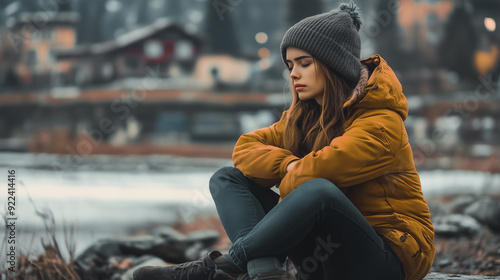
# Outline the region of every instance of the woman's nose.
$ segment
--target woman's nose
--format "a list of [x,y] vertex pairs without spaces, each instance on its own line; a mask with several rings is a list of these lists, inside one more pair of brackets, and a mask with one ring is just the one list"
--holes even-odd
[[290,78],[298,78],[300,77],[298,71],[297,72],[296,67],[294,67],[290,72]]

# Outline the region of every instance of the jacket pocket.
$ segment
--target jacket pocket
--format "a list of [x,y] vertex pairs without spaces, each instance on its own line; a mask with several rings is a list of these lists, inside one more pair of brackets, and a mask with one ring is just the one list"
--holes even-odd
[[396,229],[392,229],[386,233],[385,236],[389,245],[393,250],[396,255],[403,265],[406,276],[406,279],[417,279],[423,264],[425,266],[427,265],[423,263],[425,258],[422,249],[419,245],[415,239],[410,233],[401,231]]
[[411,260],[415,258],[420,254],[421,250],[420,246],[414,238],[410,233],[401,231],[396,229],[392,229],[386,236],[389,240],[393,244],[400,248],[400,253],[402,258],[407,260]]

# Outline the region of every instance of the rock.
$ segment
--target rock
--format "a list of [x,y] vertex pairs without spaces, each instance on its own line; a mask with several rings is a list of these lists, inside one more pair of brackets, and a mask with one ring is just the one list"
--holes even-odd
[[425,280],[472,280],[493,279],[500,279],[500,276],[492,276],[472,275],[452,274],[445,274],[432,272],[427,275],[424,279]]
[[106,239],[100,240],[93,244],[77,257],[75,262],[82,271],[89,271],[106,265],[112,257],[133,255],[132,256],[152,255],[171,263],[180,263],[198,259],[206,253],[209,247],[217,243],[220,237],[218,232],[214,230],[203,230],[191,232],[187,234],[183,234],[170,227],[163,227],[153,230],[151,235],[117,238],[116,240]]
[[132,259],[131,266],[132,267],[139,265],[148,261],[152,259],[156,259],[158,258],[152,255],[144,255],[136,258],[134,258]]
[[437,262],[437,266],[440,267],[445,267],[451,265],[453,263],[452,259],[448,258],[444,258],[442,259]]
[[201,230],[190,232],[186,234],[182,234],[177,231],[171,227],[166,227],[164,226],[156,228],[151,231],[151,235],[158,236],[168,240],[179,242],[186,242],[194,244],[200,242],[205,247],[209,247],[214,245],[220,240],[220,235],[218,231],[214,230]]
[[218,231],[208,230],[195,231],[187,234],[183,234],[170,227],[162,227],[153,231],[153,235],[148,235],[118,238],[114,240],[108,239],[99,240],[90,246],[81,254],[76,258],[75,262],[81,274],[86,279],[116,279],[131,267],[135,267],[151,260],[153,256],[162,260],[162,262],[175,263],[182,263],[198,259],[208,251],[209,247],[217,243],[220,237]]
[[118,241],[120,248],[124,254],[132,254],[138,256],[148,254],[156,256],[170,263],[181,263],[196,260],[201,257],[207,252],[207,248],[218,242],[220,237],[218,232],[213,230],[207,230],[195,231],[188,234],[183,234],[170,227],[161,227],[152,231],[150,235],[122,238]]
[[446,224],[434,224],[434,227],[436,235],[438,235],[450,237],[459,236],[461,233],[458,226]]
[[118,273],[116,273],[112,275],[109,279],[112,280],[121,280],[122,278],[122,276]]
[[96,242],[90,246],[75,259],[75,264],[83,271],[90,271],[92,266],[99,266],[107,263],[108,259],[114,256],[118,256],[122,254],[118,242],[113,240],[108,239],[104,239]]
[[447,214],[447,211],[442,204],[435,201],[429,201],[428,204],[430,212],[432,217],[441,215],[446,214]]
[[186,239],[186,235],[179,232],[171,227],[167,226],[159,226],[161,227],[157,227],[150,231],[150,234],[154,236],[158,236],[167,239],[183,241]]
[[199,230],[197,231],[193,231],[186,234],[188,238],[189,239],[197,242],[201,242],[202,243],[204,247],[209,247],[215,245],[220,239],[220,234],[218,231],[214,230]]
[[187,261],[185,254],[186,247],[184,243],[180,243],[175,240],[167,240],[157,236],[147,235],[140,236],[121,238],[117,241],[121,250],[122,254],[129,254],[137,256],[146,255],[154,255],[168,262],[178,263]]
[[500,201],[489,198],[484,198],[475,202],[469,206],[465,209],[464,213],[471,216],[475,218],[481,222],[487,225],[494,230],[500,230]]
[[453,199],[451,203],[450,204],[450,209],[452,213],[463,213],[465,209],[476,201],[478,200],[474,197],[469,195],[464,195],[460,196],[456,197],[458,198]]
[[467,215],[457,214],[451,214],[449,215],[444,215],[435,217],[433,222],[434,226],[435,232],[438,235],[449,237],[455,237],[463,235],[473,235],[481,232],[482,228],[481,224],[474,218]]
[[[116,277],[108,274],[113,272],[109,269],[113,266],[115,270],[123,270],[120,266],[123,260],[127,259],[127,255],[131,255],[131,251],[123,250],[123,243],[127,244],[135,242],[134,245],[138,248],[145,250],[151,247],[150,243],[158,242],[162,242],[161,237],[154,241],[154,238],[145,238],[139,241],[139,238],[129,237],[131,238],[123,238],[114,240],[108,239],[99,240],[90,246],[76,258],[75,262],[82,274],[89,279],[101,279],[104,275],[107,277]],[[146,255],[142,261],[138,258],[130,258],[130,264],[133,265],[137,264],[153,257],[150,255]]]
[[141,263],[140,263],[126,271],[121,277],[121,280],[133,280],[133,272],[140,267],[145,266],[166,266],[167,264],[162,260],[158,258],[151,258],[147,260]]

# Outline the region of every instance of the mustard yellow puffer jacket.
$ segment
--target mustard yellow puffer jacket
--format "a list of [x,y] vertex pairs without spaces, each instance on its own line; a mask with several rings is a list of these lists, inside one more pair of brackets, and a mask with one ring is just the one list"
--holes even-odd
[[[420,180],[415,167],[411,149],[403,122],[408,114],[408,103],[402,91],[401,85],[393,71],[378,54],[360,61],[368,68],[370,74],[360,100],[343,104],[351,107],[344,134],[332,140],[330,145],[316,152],[312,152],[300,159],[282,147],[282,133],[288,111],[283,112],[281,120],[269,127],[242,135],[237,142],[233,154],[234,166],[240,170],[248,177],[262,186],[271,187],[278,184],[282,199],[303,183],[314,178],[323,178],[329,180],[345,193],[379,235],[383,237],[402,263],[408,280],[422,279],[430,270],[435,252],[433,241],[434,231],[430,218],[429,208],[422,194]],[[298,160],[293,170],[287,173],[286,168],[290,162]]]

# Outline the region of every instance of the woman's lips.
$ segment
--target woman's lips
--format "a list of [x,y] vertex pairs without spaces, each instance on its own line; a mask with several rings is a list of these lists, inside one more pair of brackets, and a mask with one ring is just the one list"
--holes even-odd
[[304,89],[306,86],[304,85],[295,85],[296,91],[300,91]]

